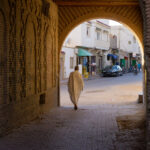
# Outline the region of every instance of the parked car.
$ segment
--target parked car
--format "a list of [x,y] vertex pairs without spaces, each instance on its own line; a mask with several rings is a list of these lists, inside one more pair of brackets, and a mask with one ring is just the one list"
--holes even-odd
[[122,68],[118,65],[112,65],[114,66],[109,66],[105,67],[102,71],[102,74],[104,77],[109,76],[119,76],[123,75]]

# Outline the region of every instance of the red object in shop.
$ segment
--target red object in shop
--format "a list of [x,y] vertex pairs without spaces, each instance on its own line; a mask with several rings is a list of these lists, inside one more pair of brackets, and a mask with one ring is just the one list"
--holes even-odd
[[123,58],[126,60],[128,60],[128,57],[126,56]]

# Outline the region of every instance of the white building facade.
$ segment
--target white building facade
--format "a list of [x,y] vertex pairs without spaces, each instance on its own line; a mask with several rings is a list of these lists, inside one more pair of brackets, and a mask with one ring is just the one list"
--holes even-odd
[[67,47],[63,47],[63,51],[61,51],[60,61],[60,65],[61,71],[60,69],[61,76],[60,74],[61,79],[64,79],[69,77],[70,73],[74,71],[74,68],[76,64],[76,49]]
[[[62,54],[64,51],[66,55],[65,58],[68,57],[72,58],[71,52],[72,50],[72,55],[74,50],[74,60],[77,59],[74,62],[74,66],[79,64],[82,66],[82,70],[83,74],[86,72],[88,72],[92,74],[96,74],[97,71],[103,68],[104,65],[108,65],[105,63],[107,62],[106,60],[107,56],[104,55],[105,52],[109,50],[110,46],[110,37],[109,39],[110,33],[110,26],[98,20],[91,20],[93,21],[85,22],[76,27],[68,36],[65,41],[62,50]],[[68,78],[69,74],[73,71],[69,66],[69,65],[65,63],[66,60],[68,64],[70,62],[65,59],[64,64],[64,77],[62,78]],[[81,51],[85,51],[84,50],[90,53],[93,56],[81,56],[78,53],[79,48]]]
[[[106,66],[115,64],[124,65],[124,67],[128,68],[133,64],[134,58],[134,57],[139,56],[140,52],[139,46],[137,41],[131,32],[123,26],[109,26],[109,20],[93,20],[91,21],[85,22],[76,27],[68,36],[65,41],[62,48],[60,59],[61,70],[60,71],[61,77],[59,78],[63,79],[68,78],[70,74],[74,69],[75,65],[80,65],[80,71],[83,75],[87,72],[92,75],[94,75],[100,72]],[[112,56],[110,57],[107,56]]]
[[135,37],[128,29],[123,26],[112,26],[111,29],[111,35],[112,37],[116,37],[116,44],[111,42],[111,46],[109,47],[113,50],[111,51],[117,50],[117,54],[119,57],[118,56],[118,61],[121,66],[123,65],[126,69],[130,68],[130,67],[135,65],[135,64],[140,62],[141,60],[141,54],[140,47],[138,43],[138,42]]

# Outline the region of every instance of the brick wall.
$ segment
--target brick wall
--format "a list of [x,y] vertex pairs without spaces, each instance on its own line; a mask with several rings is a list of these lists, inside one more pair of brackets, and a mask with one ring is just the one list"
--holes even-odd
[[[57,106],[58,95],[58,64],[59,60],[58,43],[58,20],[57,6],[50,0],[4,0],[0,0],[0,136],[12,129],[37,117],[40,113],[44,112],[52,107]],[[149,93],[150,87],[150,0],[139,0],[143,16],[144,30],[144,45],[145,53],[146,84],[147,116],[147,149],[150,149],[150,91]],[[66,21],[61,21],[60,26],[60,31],[64,31],[63,25],[65,26],[72,21],[68,21],[68,17],[63,18],[63,12],[65,15],[67,10],[61,7],[59,11],[60,18]],[[91,16],[87,13],[87,17],[94,17],[97,13],[93,14],[93,10],[99,9],[96,7],[86,7],[83,12],[90,12]],[[129,20],[134,20],[129,18],[132,17],[125,8],[123,13],[128,15]],[[108,12],[108,9],[103,7],[101,10],[105,13],[113,14]],[[119,9],[111,9],[114,13],[114,17],[116,16],[115,11]],[[77,15],[69,17],[74,20]],[[67,34],[73,27],[72,25],[67,31]],[[71,9],[71,12],[75,11],[78,14],[76,7],[75,10]],[[85,19],[84,15],[80,20]],[[79,7],[79,12],[83,10]],[[137,19],[134,18],[136,24]],[[77,20],[74,24],[78,24]],[[62,41],[60,39],[60,47]],[[139,28],[141,30],[141,23]],[[141,16],[139,14],[135,16]],[[138,13],[138,8],[136,10]]]
[[144,66],[146,74],[145,83],[145,93],[146,91],[145,96],[146,100],[147,114],[146,118],[147,118],[146,130],[147,142],[146,140],[147,146],[147,150],[150,149],[150,91],[149,93],[150,89],[150,0],[139,0],[139,3],[141,8],[141,12],[143,16],[143,28],[144,34],[143,32],[144,36],[143,40],[144,42],[144,58],[145,62]]
[[58,61],[58,49],[57,20],[57,6],[50,0],[19,0],[21,1],[13,0],[1,0],[0,3],[0,135],[2,135],[14,128],[18,127],[22,124],[34,119],[39,115],[53,107],[57,107],[58,91]]

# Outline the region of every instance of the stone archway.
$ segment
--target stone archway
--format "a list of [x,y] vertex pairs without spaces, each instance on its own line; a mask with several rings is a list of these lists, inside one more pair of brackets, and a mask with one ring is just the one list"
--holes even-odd
[[[120,0],[120,1],[113,0],[99,1],[101,0],[95,1],[95,0],[91,2],[89,1],[83,0],[76,2],[71,1],[73,0],[66,0],[65,2],[60,0],[55,0],[58,5],[58,35],[59,33],[58,40],[58,51],[60,52],[62,46],[64,41],[67,36],[75,27],[84,22],[90,20],[99,18],[104,19],[111,19],[119,22],[125,25],[134,34],[138,41],[142,52],[142,57],[144,57],[144,52],[143,33],[143,17],[140,8],[139,2],[136,0],[128,0],[124,1]],[[143,83],[145,84],[145,79],[143,79]]]
[[[150,108],[148,103],[150,100],[149,92],[150,82],[150,69],[149,71],[150,65],[149,63],[150,59],[150,40],[149,36],[150,32],[150,25],[149,18],[150,14],[149,7],[150,9],[150,4],[149,0],[146,1],[142,0],[124,0],[126,1],[120,0],[119,1],[113,0],[95,0],[91,1],[81,0],[74,1],[70,0],[53,0],[57,3],[58,7],[58,40],[58,50],[60,51],[63,43],[68,34],[70,33],[73,28],[85,21],[98,18],[109,19],[111,19],[119,22],[127,26],[134,34],[138,40],[141,48],[144,60],[143,69],[144,67],[144,80],[143,78],[144,86],[144,95],[147,102],[146,102],[148,110]],[[149,118],[149,114],[147,112],[147,141],[150,143]],[[147,143],[147,150],[150,146],[150,144],[148,145]]]
[[[58,81],[58,73],[59,51],[65,38],[74,27],[86,20],[97,18],[104,18],[116,20],[128,26],[134,33],[144,47],[145,70],[146,74],[145,84],[146,90],[145,94],[146,100],[150,102],[150,96],[149,92],[150,86],[150,37],[150,23],[149,19],[150,13],[150,0],[126,0],[29,0],[23,1],[11,0],[0,0],[0,8],[3,12],[3,16],[0,10],[0,24],[4,24],[5,20],[7,25],[0,25],[1,31],[6,26],[6,37],[3,37],[3,33],[1,32],[0,38],[2,37],[1,43],[5,40],[4,46],[5,48],[5,54],[8,53],[7,56],[8,69],[4,71],[4,76],[8,78],[4,81],[8,87],[4,87],[5,91],[4,93],[8,96],[8,102],[12,105],[5,105],[5,107],[1,107],[0,112],[2,112],[0,119],[0,123],[2,122],[0,133],[6,132],[7,128],[13,128],[36,118],[40,113],[41,107],[43,113],[44,112],[52,107],[56,107],[58,103],[59,88]],[[36,49],[35,65],[31,66],[29,70],[34,66],[35,72],[35,92],[28,92],[32,96],[26,95],[26,79],[25,72],[27,68],[25,61],[26,51],[25,44],[26,36],[25,38],[26,17],[29,13],[32,18],[32,23],[34,20],[35,24],[33,26],[31,22],[32,30],[27,29],[28,33],[33,39],[34,33],[29,34],[29,32],[33,32],[35,25],[36,38],[32,42]],[[46,104],[39,105],[39,99],[45,99]],[[148,123],[148,140],[150,141],[149,121]],[[148,110],[147,116],[149,116],[149,112],[150,106],[147,101]],[[32,59],[35,55],[32,53]],[[50,36],[46,34],[50,32]],[[1,56],[5,56],[2,52]],[[144,44],[142,43],[144,38]],[[50,67],[48,71],[47,67]]]
[[78,1],[79,5],[69,2],[67,3],[62,3],[58,2],[59,8],[58,15],[59,13],[59,49],[60,49],[66,37],[69,33],[74,28],[78,25],[85,21],[98,18],[109,19],[115,20],[125,25],[131,30],[132,30],[135,35],[138,39],[141,44],[143,45],[143,24],[142,16],[140,10],[137,0],[132,7],[131,3],[134,0],[130,0],[128,4],[124,5],[120,3],[120,5],[112,5],[108,3],[103,6],[105,4],[103,4],[96,6],[90,6],[84,5],[86,6],[79,6],[82,5]]

